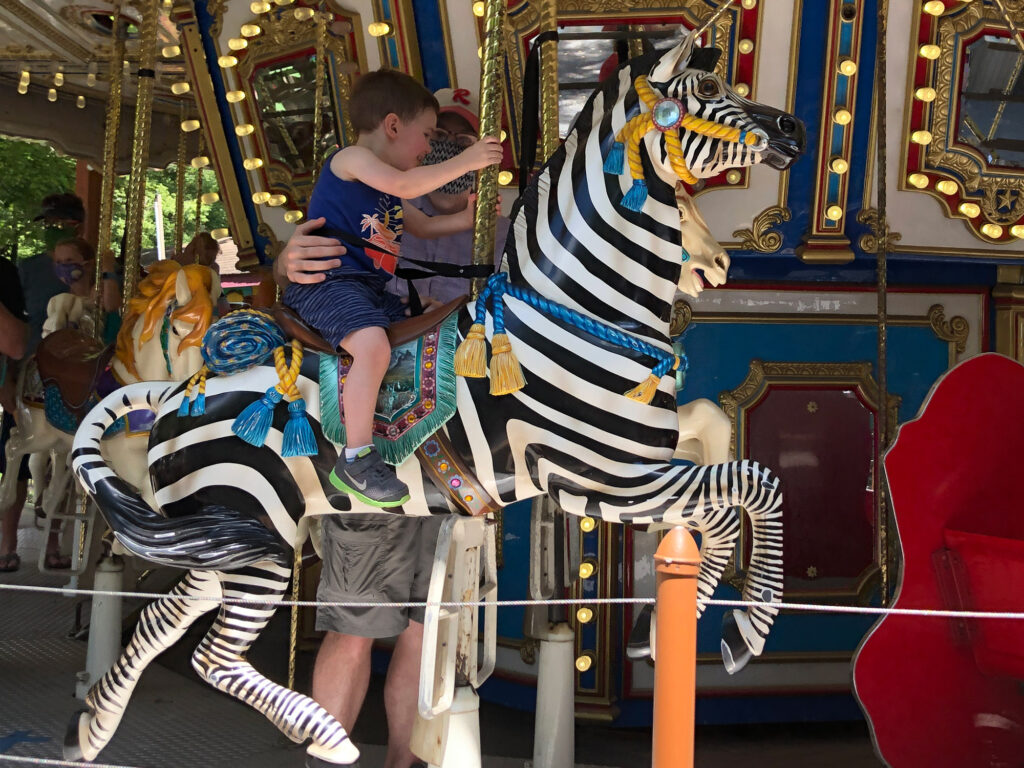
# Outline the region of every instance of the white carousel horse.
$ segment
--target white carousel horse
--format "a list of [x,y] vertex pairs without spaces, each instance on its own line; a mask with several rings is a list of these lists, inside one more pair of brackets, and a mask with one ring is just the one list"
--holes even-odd
[[[727,670],[736,672],[762,650],[781,600],[782,500],[777,476],[752,460],[686,468],[670,462],[683,449],[671,372],[670,311],[677,289],[692,295],[725,281],[728,259],[702,235],[695,244],[684,239],[694,217],[682,217],[675,195],[676,183],[758,163],[787,169],[805,147],[804,127],[792,116],[741,98],[714,72],[712,56],[695,50],[690,36],[676,50],[630,60],[591,97],[567,138],[516,203],[503,266],[474,305],[460,311],[457,325],[440,319],[424,338],[424,355],[448,342],[446,334],[492,339],[491,384],[499,383],[495,357],[513,349],[525,372],[525,385],[498,398],[489,394],[487,378],[457,379],[455,414],[441,426],[410,411],[408,422],[428,425],[421,459],[394,460],[413,497],[396,512],[417,515],[450,513],[488,497],[497,506],[547,493],[568,513],[623,523],[684,525],[702,533],[699,611],[717,584],[746,513],[751,525],[752,555],[742,594],[752,608],[726,614],[721,647]],[[290,368],[285,359],[209,378],[200,409],[185,386],[143,382],[112,393],[93,409],[76,435],[72,459],[75,473],[126,550],[151,561],[189,569],[170,597],[148,605],[126,652],[87,696],[88,711],[74,717],[65,742],[65,757],[94,759],[111,738],[148,661],[178,640],[197,617],[216,606],[198,597],[230,597],[192,658],[194,668],[206,682],[254,707],[297,743],[311,738],[307,766],[354,765],[359,755],[342,726],[313,701],[266,680],[245,657],[274,612],[274,606],[239,605],[243,600],[274,601],[284,595],[300,530],[309,515],[377,510],[333,491],[329,478],[339,447],[325,436],[333,401],[321,398],[319,360],[309,351],[299,365],[297,349]],[[142,407],[158,413],[147,454],[158,505],[148,504],[103,462],[99,443],[104,429],[124,412]],[[335,392],[345,364],[328,355],[324,383]],[[722,445],[708,440],[699,458],[722,454]],[[290,401],[286,414],[273,406],[285,393]],[[442,374],[424,363],[424,382]],[[684,415],[715,411],[694,403]],[[460,474],[440,477],[458,463]]]
[[[210,268],[192,265],[182,268],[176,261],[159,261],[141,282],[118,336],[115,353],[109,367],[117,383],[122,385],[147,380],[170,381],[186,379],[202,366],[200,346],[220,294],[220,278]],[[42,489],[42,510],[51,518],[67,494],[70,477],[67,462],[74,434],[47,420],[44,405],[45,395],[34,355],[29,357],[21,367],[16,392],[16,423],[7,445],[8,466],[17,466],[23,456],[31,453],[29,465],[35,489]],[[149,429],[134,432],[128,428],[103,441],[104,456],[120,474],[141,490],[145,498],[153,499],[144,456]],[[91,302],[68,293],[53,297],[48,306],[48,318],[43,328],[47,337],[56,331],[76,326],[88,338],[92,338]],[[0,508],[6,508],[15,498],[16,473],[8,473],[0,483]],[[52,475],[49,483],[45,482],[46,458],[51,459]]]

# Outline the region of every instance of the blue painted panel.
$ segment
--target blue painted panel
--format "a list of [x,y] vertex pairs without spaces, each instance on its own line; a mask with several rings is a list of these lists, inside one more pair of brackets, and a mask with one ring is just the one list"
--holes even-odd
[[451,85],[443,33],[439,4],[435,2],[413,2],[413,10],[425,86],[433,92]]

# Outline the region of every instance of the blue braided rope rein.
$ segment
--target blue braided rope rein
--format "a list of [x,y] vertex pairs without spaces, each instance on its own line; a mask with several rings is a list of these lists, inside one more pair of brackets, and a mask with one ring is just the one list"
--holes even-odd
[[487,303],[491,298],[494,333],[505,333],[503,316],[504,310],[502,299],[505,294],[516,298],[545,313],[610,343],[633,350],[660,361],[652,370],[652,374],[660,378],[676,367],[684,368],[687,364],[685,358],[658,348],[645,341],[565,306],[551,301],[532,290],[507,283],[507,273],[499,272],[490,277],[486,286],[477,299],[475,323],[483,325],[486,319]]

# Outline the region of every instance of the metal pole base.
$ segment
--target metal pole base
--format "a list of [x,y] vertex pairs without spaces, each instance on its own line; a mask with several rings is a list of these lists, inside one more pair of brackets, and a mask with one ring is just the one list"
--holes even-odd
[[441,714],[429,720],[417,716],[411,740],[411,747],[414,754],[427,761],[429,768],[482,768],[479,721],[479,697],[471,686],[460,686],[455,687],[453,701],[450,708]]
[[533,768],[563,768],[574,765],[574,633],[567,623],[560,623],[551,626],[545,638],[540,640],[533,759]]
[[[96,595],[92,601],[87,652],[86,669],[76,674],[75,697],[83,701],[92,685],[106,673],[119,657],[121,650],[122,599],[118,596]],[[94,589],[98,591],[122,591],[124,566],[121,557],[109,556],[101,559],[95,568]]]

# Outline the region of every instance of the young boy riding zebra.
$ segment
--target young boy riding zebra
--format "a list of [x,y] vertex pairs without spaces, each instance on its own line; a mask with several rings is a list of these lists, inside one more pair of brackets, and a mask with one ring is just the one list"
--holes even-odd
[[[501,506],[547,493],[568,513],[622,523],[683,525],[701,534],[700,609],[710,596],[734,547],[744,511],[750,520],[752,551],[742,597],[755,606],[726,613],[722,643],[723,661],[732,673],[761,652],[782,596],[782,500],[777,476],[750,459],[703,467],[672,464],[679,436],[669,322],[677,289],[692,295],[725,281],[728,259],[718,248],[688,249],[704,224],[689,204],[676,205],[677,184],[760,163],[787,169],[804,148],[803,126],[790,115],[741,98],[713,70],[717,52],[696,48],[691,34],[669,52],[630,59],[591,96],[565,140],[516,203],[501,269],[478,300],[426,330],[427,349],[441,346],[447,328],[478,357],[491,353],[491,365],[470,359],[468,369],[483,378],[457,378],[453,415],[394,469],[412,498],[392,511],[408,515],[448,514],[481,504],[466,488]],[[65,755],[93,760],[111,737],[142,668],[215,604],[196,596],[278,600],[286,591],[293,557],[311,515],[376,510],[337,491],[329,480],[340,447],[326,436],[331,398],[321,399],[324,386],[340,387],[345,359],[306,350],[300,364],[279,352],[273,361],[238,373],[209,376],[198,411],[186,384],[146,383],[129,386],[101,401],[75,436],[73,469],[125,549],[151,561],[188,569],[170,599],[148,605],[125,655],[91,691],[67,735]],[[228,601],[192,659],[204,680],[258,709],[295,742],[312,738],[306,765],[355,765],[359,754],[342,727],[312,700],[268,681],[245,661],[246,652],[272,616],[273,606],[251,607]],[[126,411],[139,408],[157,411],[148,454],[158,511],[103,463],[99,446],[104,429]],[[501,397],[491,393],[498,356],[514,355],[526,384]],[[259,439],[246,442],[237,435],[239,418],[267,406]],[[446,485],[430,455],[431,446],[466,471]],[[424,380],[439,381],[451,372],[451,349],[437,351],[438,365]],[[295,451],[295,424],[308,419],[307,450]],[[269,394],[277,383],[292,401],[285,413]]]

